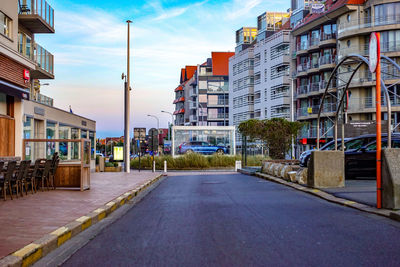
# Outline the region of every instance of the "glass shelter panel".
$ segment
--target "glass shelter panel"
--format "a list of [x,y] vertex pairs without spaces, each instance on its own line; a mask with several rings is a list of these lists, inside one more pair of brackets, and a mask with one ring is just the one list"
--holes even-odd
[[205,155],[219,154],[228,155],[235,155],[235,127],[231,126],[175,126],[173,129],[173,142],[172,144],[173,156],[183,155],[189,153],[197,153]]

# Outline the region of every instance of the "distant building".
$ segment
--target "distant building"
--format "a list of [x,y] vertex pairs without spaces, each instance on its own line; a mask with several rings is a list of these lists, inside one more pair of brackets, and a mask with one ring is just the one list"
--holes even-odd
[[212,52],[211,57],[203,64],[196,66],[195,71],[192,65],[181,70],[181,76],[180,85],[175,89],[176,95],[174,102],[176,106],[174,114],[176,116],[175,125],[198,125],[221,126],[229,124],[228,87],[228,82],[229,76],[228,72],[229,66],[228,67],[229,58],[235,54],[231,52]]
[[[235,55],[229,59],[229,99],[230,113],[229,115],[230,125],[238,126],[241,122],[252,118],[261,119],[279,117],[290,119],[290,96],[289,67],[290,63],[289,50],[289,13],[281,12],[265,12],[257,18],[257,28],[249,27],[244,27],[236,31],[236,44]],[[238,133],[236,143],[239,147],[242,143]]]

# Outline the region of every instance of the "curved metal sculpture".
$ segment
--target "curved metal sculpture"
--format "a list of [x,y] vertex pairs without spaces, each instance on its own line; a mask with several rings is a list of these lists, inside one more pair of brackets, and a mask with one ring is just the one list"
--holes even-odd
[[[336,108],[334,126],[334,130],[335,150],[337,150],[337,128],[339,117],[339,113],[343,105],[344,99],[353,78],[356,73],[362,65],[369,65],[369,61],[367,58],[357,54],[351,54],[346,56],[336,65],[329,78],[323,95],[320,103],[317,120],[317,149],[319,149],[320,137],[320,124],[321,114],[323,110],[324,106],[324,101],[328,93],[337,99],[339,103]],[[339,100],[337,96],[330,94],[329,90],[331,87],[332,79],[336,76],[337,79],[341,80],[336,73],[342,65],[350,61],[356,61],[358,64],[355,69],[353,69],[349,79],[346,83],[340,99]],[[388,134],[388,149],[391,145],[391,104],[389,92],[388,88],[386,86],[383,78],[381,78],[381,86],[384,92],[385,97],[387,105],[388,121],[388,126],[387,130]],[[389,62],[393,66],[400,72],[400,66],[395,62],[391,59],[386,56],[381,55],[381,60],[383,59]],[[344,121],[342,124],[342,140],[344,137]],[[344,150],[344,146],[341,146],[342,150]],[[400,79],[400,76],[395,76]]]

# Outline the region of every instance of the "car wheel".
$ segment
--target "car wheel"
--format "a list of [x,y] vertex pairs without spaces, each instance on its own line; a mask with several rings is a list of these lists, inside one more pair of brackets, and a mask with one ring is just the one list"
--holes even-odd
[[221,149],[219,149],[215,152],[219,155],[223,155],[224,153],[225,152]]
[[186,154],[190,154],[194,153],[194,151],[190,149],[189,149],[184,153]]

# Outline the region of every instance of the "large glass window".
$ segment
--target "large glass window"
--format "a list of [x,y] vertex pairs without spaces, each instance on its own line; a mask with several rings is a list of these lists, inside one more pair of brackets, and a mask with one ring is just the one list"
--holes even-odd
[[[32,139],[33,135],[33,130],[32,126],[33,122],[33,118],[29,117],[26,117],[26,118],[23,125],[24,126],[23,133],[23,138],[26,139]],[[32,156],[32,150],[31,143],[26,143],[25,151],[26,159],[27,160],[31,160]]]
[[[73,143],[72,144],[72,159],[79,159],[80,149],[80,143],[75,142]],[[79,130],[78,128],[72,128],[71,131],[71,139],[80,139]]]
[[[60,158],[64,160],[68,158],[68,143],[64,142],[60,142],[59,145],[59,154]],[[70,139],[69,133],[70,131],[70,127],[61,125],[59,127],[59,139]]]
[[381,52],[385,52],[400,51],[400,30],[396,30],[394,31],[385,31],[381,32],[381,37],[380,42]]
[[7,99],[6,94],[2,93],[0,93],[0,115],[7,115]]
[[91,131],[89,133],[89,138],[91,142],[91,156],[93,160],[95,157],[95,133]]
[[12,20],[2,12],[0,10],[0,34],[2,34],[6,36],[11,39],[12,39]]
[[[56,123],[51,122],[47,122],[46,129],[46,138],[49,139],[55,139]],[[55,151],[55,143],[53,142],[47,142],[46,154],[47,158],[51,158]]]
[[29,58],[31,58],[32,52],[32,41],[31,37],[22,32],[19,32],[18,35],[18,51],[23,55]]
[[392,3],[377,5],[375,7],[375,25],[382,25],[399,23],[400,21],[400,2],[395,2],[397,3]]

